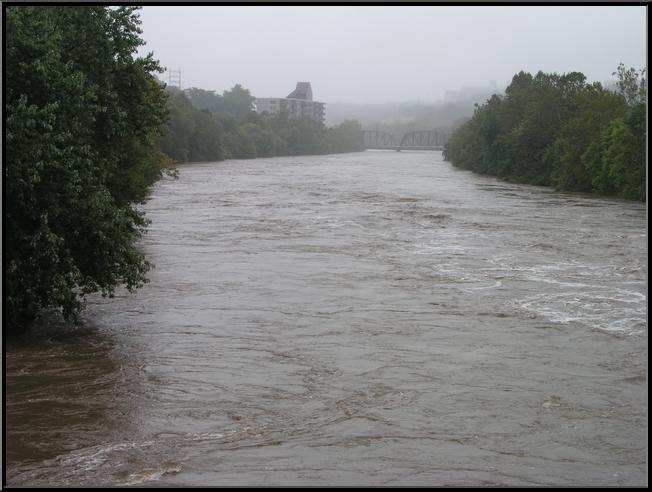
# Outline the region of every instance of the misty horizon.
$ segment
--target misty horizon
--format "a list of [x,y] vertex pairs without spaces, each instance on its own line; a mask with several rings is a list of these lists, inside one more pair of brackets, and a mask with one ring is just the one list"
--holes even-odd
[[[445,91],[458,90],[464,86],[507,85],[517,72],[582,72],[592,83],[610,81],[619,63],[639,68],[646,65],[646,9],[641,6],[369,6],[335,7],[331,6],[144,6],[140,13],[145,44],[139,53],[153,52],[164,68],[182,71],[181,86],[224,92],[239,83],[257,97],[285,97],[299,81],[311,81],[315,100],[331,103],[361,103],[368,104],[408,102],[430,104],[445,101]],[[160,76],[166,83],[169,75],[165,73]]]

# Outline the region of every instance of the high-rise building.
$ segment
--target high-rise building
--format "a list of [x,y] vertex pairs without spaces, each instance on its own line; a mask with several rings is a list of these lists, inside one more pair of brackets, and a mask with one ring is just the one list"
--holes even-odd
[[323,124],[325,117],[325,103],[314,101],[310,82],[298,82],[296,88],[285,98],[256,98],[256,112],[261,113],[266,112],[270,114],[275,114],[280,112],[284,112],[290,117],[309,117]]

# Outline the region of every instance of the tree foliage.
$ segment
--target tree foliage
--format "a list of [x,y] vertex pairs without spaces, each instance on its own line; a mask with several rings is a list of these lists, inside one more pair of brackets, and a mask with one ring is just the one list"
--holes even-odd
[[258,114],[252,110],[253,99],[248,90],[238,85],[220,95],[201,89],[193,88],[182,91],[168,86],[170,121],[161,142],[162,151],[179,162],[220,160],[226,158],[247,158],[319,154],[360,151],[364,149],[360,125],[354,121],[347,121],[329,129],[309,117],[291,118],[283,113],[271,115],[266,113]]
[[143,215],[133,205],[145,199],[148,187],[169,162],[158,148],[159,132],[166,118],[165,95],[152,73],[161,70],[152,56],[136,57],[135,52],[142,43],[136,8],[14,6],[6,8],[6,92],[5,103],[7,151],[5,165],[6,199],[5,216],[6,232],[5,255],[7,321],[11,328],[22,328],[44,307],[60,308],[67,319],[77,320],[84,296],[92,292],[112,295],[116,286],[123,284],[130,290],[142,285],[150,265],[135,245],[147,225]]
[[249,90],[244,88],[240,84],[236,84],[234,87],[220,95],[212,91],[196,88],[186,89],[184,92],[192,104],[199,109],[205,109],[213,113],[236,118],[242,118],[252,111],[255,99],[251,94]]
[[444,156],[456,166],[518,182],[553,186],[557,189],[610,194],[629,199],[645,200],[645,123],[646,91],[645,70],[626,69],[622,64],[618,68],[618,92],[607,91],[598,83],[589,84],[583,74],[576,72],[562,75],[539,72],[534,76],[524,72],[514,75],[504,97],[494,96],[481,106],[477,106],[472,118],[458,128],[446,143]]

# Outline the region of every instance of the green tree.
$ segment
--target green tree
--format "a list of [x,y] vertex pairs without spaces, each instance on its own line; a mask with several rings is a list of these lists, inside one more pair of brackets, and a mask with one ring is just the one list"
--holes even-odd
[[245,124],[240,128],[253,140],[256,150],[256,157],[268,157],[275,156],[277,151],[276,147],[277,139],[273,132],[263,123],[258,124],[251,122]]
[[163,130],[164,133],[160,141],[160,146],[163,152],[173,159],[180,162],[187,162],[190,158],[191,150],[190,145],[190,141],[196,130],[196,122],[193,114],[196,110],[180,90],[171,87],[167,89],[168,95],[168,103],[169,119]]
[[169,121],[165,127],[165,132],[160,141],[161,148],[165,154],[179,162],[198,161],[214,161],[223,159],[223,145],[222,140],[224,131],[221,122],[216,116],[206,109],[199,109],[192,104],[185,91],[181,91],[174,87],[168,87],[168,108],[170,116]]
[[459,167],[483,174],[508,174],[508,166],[502,155],[504,146],[499,145],[499,140],[502,136],[503,131],[504,103],[501,97],[494,95],[483,106],[476,105],[473,118],[462,125],[451,136],[445,145],[444,154],[445,158],[452,161]]
[[587,170],[591,176],[595,191],[606,194],[614,194],[624,198],[645,201],[646,195],[646,135],[645,104],[639,103],[628,109],[624,117],[615,117],[598,138],[594,140],[582,157]]
[[335,127],[327,129],[320,123],[308,118],[290,118],[287,113],[261,114],[252,111],[253,98],[248,90],[238,84],[221,96],[211,91],[194,88],[183,91],[173,88],[167,89],[170,94],[168,104],[171,117],[166,134],[161,141],[161,147],[168,156],[183,162],[190,160],[217,160],[221,158],[249,158],[288,155],[302,155],[360,151],[364,149],[360,125],[354,121],[347,121]]
[[153,73],[161,70],[152,56],[135,57],[136,50],[142,44],[136,8],[13,6],[5,10],[6,95],[5,100],[7,158],[5,162],[6,202],[5,214],[6,238],[5,260],[7,321],[10,329],[22,329],[44,308],[59,308],[68,320],[77,320],[85,296],[93,292],[111,296],[117,286],[123,284],[131,290],[141,285],[150,266],[135,244],[147,225],[145,217],[132,206],[146,197],[147,189],[169,162],[158,149],[159,133],[165,119],[165,96]]
[[364,150],[364,142],[362,136],[362,127],[356,120],[348,120],[336,126],[326,129],[324,146],[327,152],[331,153],[344,152],[356,152]]
[[608,129],[606,133],[606,141],[604,145],[604,165],[607,169],[616,189],[618,196],[625,198],[646,201],[646,109],[644,104],[636,104],[628,113],[623,120],[616,119]]
[[214,114],[223,114],[225,113],[223,97],[215,92],[197,88],[191,88],[183,90],[185,95],[196,108],[205,109]]
[[614,194],[628,198],[645,199],[645,129],[646,91],[645,70],[626,69],[621,63],[618,69],[619,80],[617,93],[606,90],[599,83],[587,84],[584,74],[576,72],[561,75],[539,72],[535,76],[522,72],[514,76],[503,97],[494,96],[484,104],[477,107],[472,118],[460,126],[451,136],[445,146],[444,156],[456,166],[518,182],[555,186],[557,189]]
[[194,132],[191,136],[188,143],[190,151],[189,158],[192,161],[215,161],[223,159],[222,146],[222,127],[218,120],[216,120],[210,112],[206,110],[194,110],[193,114],[194,120]]
[[588,86],[574,97],[575,110],[565,121],[550,149],[547,158],[550,163],[551,170],[551,182],[557,189],[589,192],[594,191],[594,185],[591,173],[592,165],[588,160],[591,154],[587,152],[590,146],[599,139],[601,134],[609,125],[612,120],[623,115],[626,108],[623,98],[618,95],[606,90],[598,82]]
[[255,141],[253,136],[247,128],[237,126],[232,130],[227,132],[224,137],[225,158],[246,159],[257,158],[257,153]]
[[620,63],[616,72],[613,72],[612,75],[618,75],[618,80],[617,85],[619,93],[623,95],[628,105],[633,106],[646,103],[647,86],[646,75],[646,69],[637,70],[632,67],[626,68],[623,63]]
[[222,98],[223,98],[224,112],[229,115],[235,118],[241,118],[253,110],[253,104],[255,100],[248,89],[243,88],[240,84],[236,84],[231,90],[224,91]]

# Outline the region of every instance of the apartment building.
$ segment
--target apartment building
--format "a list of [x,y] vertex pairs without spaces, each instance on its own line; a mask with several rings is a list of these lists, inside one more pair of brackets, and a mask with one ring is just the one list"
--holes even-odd
[[325,119],[325,103],[314,101],[310,82],[298,82],[296,88],[286,98],[256,98],[256,112],[261,113],[266,112],[270,114],[275,114],[280,112],[284,112],[290,117],[309,117],[323,124]]

